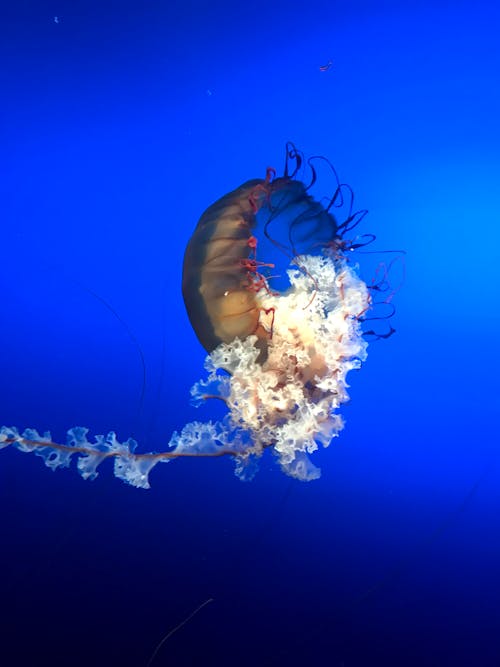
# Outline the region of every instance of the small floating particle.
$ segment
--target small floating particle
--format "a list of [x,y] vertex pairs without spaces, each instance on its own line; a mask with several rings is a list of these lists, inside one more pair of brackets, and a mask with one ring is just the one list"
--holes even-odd
[[325,72],[329,70],[332,67],[333,63],[330,59],[326,64],[319,67],[319,70],[323,72]]

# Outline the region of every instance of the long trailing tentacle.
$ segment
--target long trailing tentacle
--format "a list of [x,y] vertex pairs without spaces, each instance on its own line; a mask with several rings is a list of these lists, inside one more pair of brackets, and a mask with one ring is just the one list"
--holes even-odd
[[171,441],[172,449],[166,451],[140,454],[135,452],[138,443],[131,438],[123,442],[118,441],[114,432],[110,432],[107,436],[96,435],[94,443],[87,439],[88,428],[74,427],[67,432],[66,444],[55,443],[48,432],[41,435],[34,429],[26,429],[21,433],[14,427],[0,427],[0,449],[13,445],[24,453],[33,452],[43,458],[47,466],[54,470],[60,467],[68,467],[74,454],[78,457],[77,466],[83,479],[94,479],[97,475],[97,468],[105,459],[114,459],[114,475],[135,487],[150,488],[148,476],[152,469],[159,463],[183,457],[201,457],[242,456],[242,449],[236,444],[221,442],[221,435],[212,423],[204,424],[194,422],[189,433],[174,434]]

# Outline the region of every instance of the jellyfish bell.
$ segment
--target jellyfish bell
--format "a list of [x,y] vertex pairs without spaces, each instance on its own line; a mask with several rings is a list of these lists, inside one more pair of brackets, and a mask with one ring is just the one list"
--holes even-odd
[[[172,435],[167,452],[135,454],[135,441],[119,442],[113,433],[89,443],[86,429],[71,429],[65,445],[53,443],[48,433],[41,437],[33,430],[0,429],[0,447],[13,444],[23,451],[35,451],[52,468],[67,464],[74,453],[82,476],[95,478],[97,465],[107,458],[115,459],[115,475],[136,486],[149,487],[148,474],[157,463],[183,457],[228,455],[236,459],[236,473],[243,479],[251,478],[265,449],[273,451],[284,473],[303,481],[317,478],[320,473],[308,456],[321,445],[326,447],[345,425],[339,410],[348,399],[346,376],[350,370],[359,368],[366,357],[367,344],[360,326],[371,304],[370,291],[347,260],[345,251],[351,247],[344,236],[365,214],[352,212],[352,197],[344,197],[344,188],[328,161],[335,178],[335,189],[328,199],[317,201],[310,192],[317,173],[314,158],[306,162],[292,144],[287,145],[284,174],[276,177],[274,169],[268,168],[264,178],[247,181],[212,204],[202,215],[188,243],[183,264],[182,293],[192,328],[208,354],[205,364],[208,377],[193,385],[192,400],[198,405],[213,397],[227,404],[227,416],[220,422],[193,422]],[[298,176],[304,166],[309,175],[305,181]]]
[[186,308],[192,327],[205,350],[210,353],[222,342],[229,343],[237,337],[244,338],[253,333],[265,339],[266,335],[259,322],[260,313],[244,261],[250,259],[252,230],[255,224],[255,211],[252,196],[265,181],[254,179],[225,195],[207,209],[202,215],[186,249],[183,268],[182,291]]
[[[219,199],[203,213],[187,246],[184,259],[182,289],[186,309],[192,326],[203,347],[210,353],[221,343],[229,343],[235,339],[257,335],[259,348],[264,349],[270,336],[263,322],[266,309],[262,305],[262,296],[270,291],[269,269],[277,268],[275,258],[260,261],[262,242],[274,244],[288,262],[298,262],[298,256],[309,250],[327,247],[338,236],[335,217],[310,195],[305,184],[294,178],[302,162],[302,157],[292,145],[288,145],[285,175],[274,179],[275,169],[268,168],[265,179],[251,179]],[[294,174],[289,175],[289,161],[292,157],[295,162]],[[274,270],[272,282],[274,287],[282,276]],[[280,266],[281,274],[287,269]]]

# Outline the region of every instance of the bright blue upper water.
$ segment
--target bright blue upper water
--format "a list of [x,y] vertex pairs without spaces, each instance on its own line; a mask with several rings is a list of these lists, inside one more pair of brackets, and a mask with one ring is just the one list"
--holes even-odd
[[[248,179],[263,177],[269,165],[282,171],[285,141],[291,140],[306,153],[327,155],[356,193],[358,206],[371,209],[361,231],[377,234],[377,248],[406,249],[406,282],[396,297],[395,337],[371,345],[364,369],[350,377],[352,402],[345,408],[346,429],[330,448],[313,458],[322,468],[321,480],[304,484],[284,477],[268,456],[253,483],[239,482],[228,460],[181,460],[153,470],[151,491],[136,490],[116,480],[106,463],[95,482],[84,482],[74,469],[51,473],[39,458],[8,448],[0,453],[1,666],[146,665],[157,643],[208,598],[212,600],[164,643],[152,664],[181,666],[327,665],[333,667],[500,665],[499,616],[500,573],[498,428],[499,244],[500,175],[498,10],[489,2],[267,2],[42,2],[18,1],[1,9],[1,290],[0,423],[51,431],[59,441],[74,424],[138,439],[143,450],[159,449],[190,419],[220,417],[218,406],[190,407],[189,387],[201,377],[205,354],[190,327],[180,293],[183,250],[200,215],[211,202]],[[141,404],[142,366],[134,336],[144,355],[147,370],[144,400]]]

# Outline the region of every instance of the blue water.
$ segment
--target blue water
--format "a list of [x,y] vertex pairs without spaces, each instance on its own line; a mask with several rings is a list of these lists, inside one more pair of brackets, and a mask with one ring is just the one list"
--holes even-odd
[[[201,213],[213,201],[249,178],[262,178],[268,165],[283,169],[285,141],[291,140],[307,154],[325,154],[354,189],[358,206],[371,210],[361,231],[376,234],[378,249],[406,249],[406,280],[395,298],[394,337],[371,345],[364,369],[351,376],[351,403],[345,407],[346,429],[330,448],[313,456],[323,471],[320,480],[304,484],[285,477],[267,455],[254,482],[240,483],[229,460],[179,460],[153,470],[150,491],[134,489],[113,478],[111,465],[103,463],[98,480],[84,482],[74,468],[51,473],[40,458],[9,448],[0,451],[0,663],[3,667],[89,665],[146,666],[158,642],[207,600],[212,599],[164,642],[151,664],[173,666],[490,667],[500,665],[500,575],[498,421],[500,410],[498,339],[500,333],[499,254],[500,167],[498,10],[493,2],[325,2],[141,2],[15,1],[0,12],[1,96],[1,208],[0,423],[51,431],[57,441],[75,424],[137,438],[143,451],[161,449],[188,420],[221,417],[216,405],[196,409],[189,404],[189,387],[203,375],[204,353],[189,325],[180,292],[183,251]],[[142,401],[143,373],[138,345],[145,359],[146,383]]]

